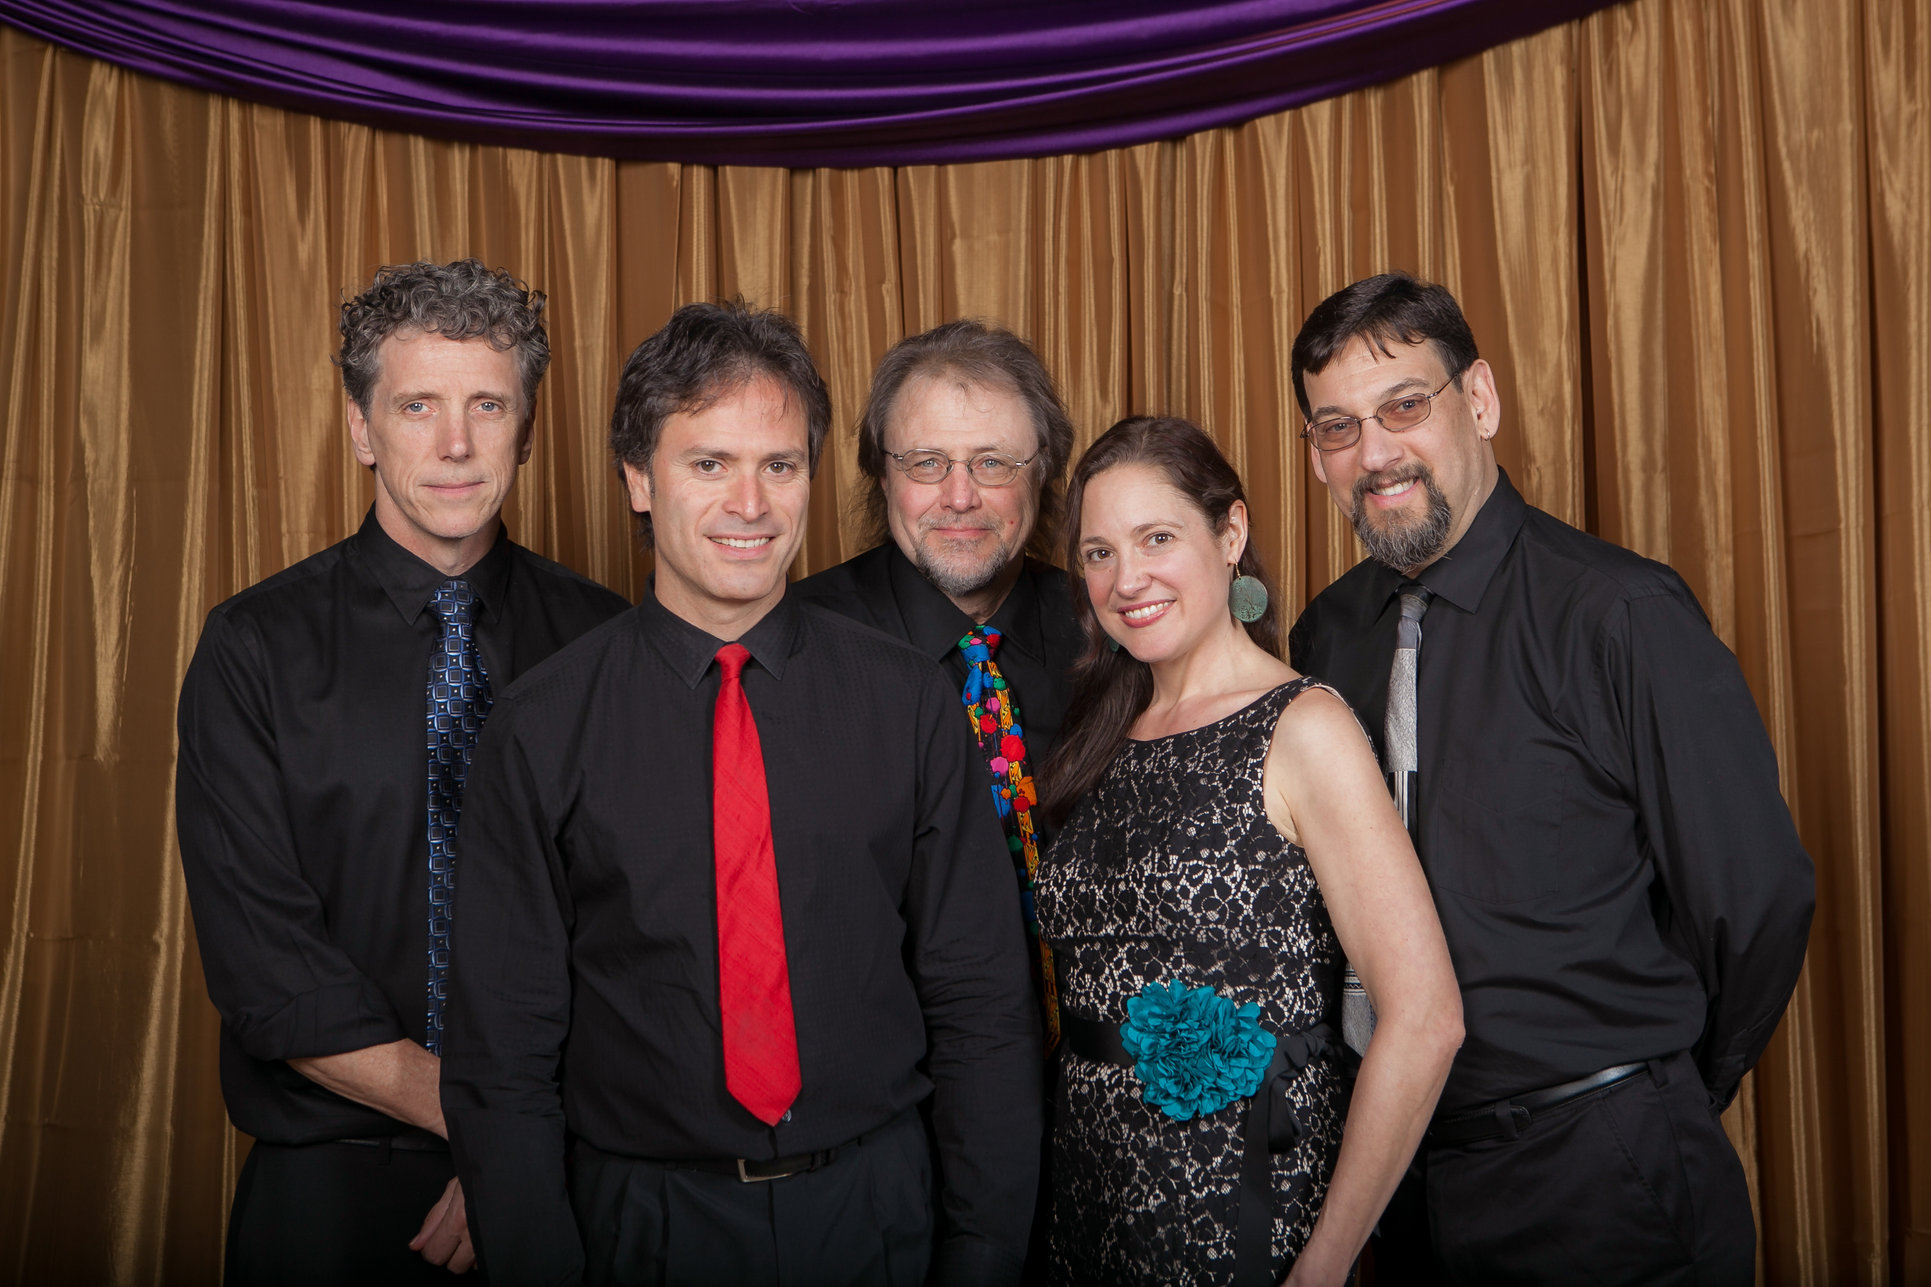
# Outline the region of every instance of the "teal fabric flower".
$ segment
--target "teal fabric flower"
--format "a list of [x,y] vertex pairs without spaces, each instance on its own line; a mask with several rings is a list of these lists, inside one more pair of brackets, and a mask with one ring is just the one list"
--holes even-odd
[[1276,1048],[1276,1037],[1259,1025],[1259,1006],[1251,1002],[1239,1006],[1205,986],[1189,988],[1173,981],[1149,984],[1126,1003],[1128,1018],[1121,1026],[1122,1041],[1143,1084],[1142,1101],[1181,1121],[1212,1112],[1256,1093]]

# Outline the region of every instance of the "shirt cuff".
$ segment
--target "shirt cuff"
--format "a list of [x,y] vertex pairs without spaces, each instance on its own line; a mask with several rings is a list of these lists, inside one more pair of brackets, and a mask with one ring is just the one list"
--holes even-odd
[[229,1027],[241,1049],[255,1059],[268,1061],[332,1055],[390,1043],[409,1036],[388,1000],[371,980],[363,979],[320,987],[294,996],[275,1008],[240,1011],[229,1016]]

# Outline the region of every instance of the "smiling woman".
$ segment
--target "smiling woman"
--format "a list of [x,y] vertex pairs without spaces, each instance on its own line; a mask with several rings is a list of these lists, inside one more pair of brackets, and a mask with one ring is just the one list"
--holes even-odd
[[[1233,613],[1229,589],[1238,576],[1264,586],[1239,477],[1204,432],[1185,420],[1136,417],[1113,426],[1076,466],[1068,498],[1068,561],[1085,580],[1078,611],[1088,636],[1064,739],[1047,768],[1046,805],[1065,828],[1038,868],[1038,919],[1055,952],[1068,1053],[1055,1117],[1049,1251],[1056,1282],[1156,1283],[1185,1275],[1201,1283],[1342,1283],[1419,1139],[1460,1041],[1460,1005],[1441,930],[1414,854],[1357,721],[1331,688],[1297,674],[1280,659],[1271,605],[1248,624]],[[1338,1006],[1344,951],[1374,1000],[1387,1003],[1357,1081],[1344,1133]]]

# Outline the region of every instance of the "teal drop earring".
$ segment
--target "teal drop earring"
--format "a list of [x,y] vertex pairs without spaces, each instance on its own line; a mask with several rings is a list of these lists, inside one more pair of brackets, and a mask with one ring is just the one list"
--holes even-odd
[[1244,623],[1252,623],[1263,617],[1268,605],[1268,594],[1264,583],[1251,575],[1239,575],[1232,581],[1229,593],[1229,606],[1234,617]]

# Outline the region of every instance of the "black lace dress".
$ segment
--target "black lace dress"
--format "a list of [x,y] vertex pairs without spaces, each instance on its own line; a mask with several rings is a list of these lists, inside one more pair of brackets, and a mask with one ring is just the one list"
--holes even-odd
[[[1237,1003],[1258,1002],[1261,1024],[1279,1037],[1337,1020],[1342,956],[1304,851],[1284,839],[1265,815],[1261,775],[1274,728],[1285,707],[1316,682],[1303,677],[1211,725],[1151,741],[1129,741],[1092,792],[1080,803],[1039,867],[1036,901],[1041,929],[1054,945],[1062,1011],[1115,1023],[1126,1016],[1126,1002],[1151,981],[1206,985]],[[1052,1281],[1070,1284],[1216,1284],[1232,1280],[1246,1101],[1182,1122],[1142,1102],[1135,1072],[1066,1051],[1053,1126],[1049,1250]],[[1344,1088],[1333,1055],[1327,1053],[1290,1079],[1286,1093],[1305,1132],[1291,1150],[1273,1156],[1272,1259],[1277,1276],[1285,1272],[1308,1238],[1339,1149]]]

